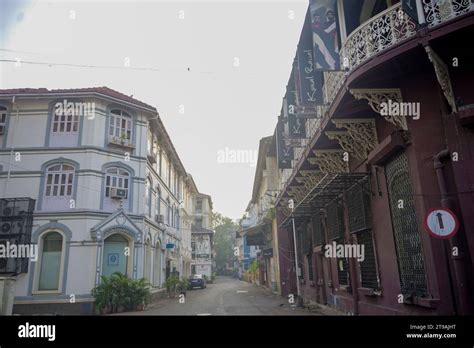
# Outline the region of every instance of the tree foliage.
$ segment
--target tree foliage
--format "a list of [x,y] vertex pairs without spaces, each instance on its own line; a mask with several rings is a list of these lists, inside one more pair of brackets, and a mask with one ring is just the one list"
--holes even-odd
[[235,236],[238,226],[231,218],[226,217],[216,211],[215,213],[212,213],[211,220],[212,227],[215,232],[214,237],[214,249],[216,253],[216,257],[215,257],[217,272],[224,275],[229,267],[233,267],[234,257]]

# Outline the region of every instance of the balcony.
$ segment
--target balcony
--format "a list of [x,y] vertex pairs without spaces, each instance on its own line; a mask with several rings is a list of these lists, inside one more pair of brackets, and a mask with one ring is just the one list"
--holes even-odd
[[341,62],[344,68],[351,71],[371,58],[383,51],[415,35],[416,31],[416,24],[407,14],[402,11],[400,2],[375,16],[357,28],[349,35],[344,43],[340,53]]
[[[416,35],[417,25],[407,14],[402,11],[400,2],[375,16],[354,30],[346,39],[340,52],[340,58],[343,68],[351,71],[376,55]],[[422,0],[423,19],[427,27],[431,29],[439,25],[469,12],[474,11],[474,4],[469,0]]]

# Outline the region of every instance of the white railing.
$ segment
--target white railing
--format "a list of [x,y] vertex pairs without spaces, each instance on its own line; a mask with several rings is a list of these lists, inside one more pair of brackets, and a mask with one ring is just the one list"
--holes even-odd
[[[344,69],[352,70],[377,54],[415,35],[416,31],[416,23],[401,9],[401,3],[398,3],[373,17],[354,30],[347,38],[343,44],[340,54],[341,67]],[[470,0],[421,0],[424,19],[428,28],[432,28],[450,20],[474,10],[474,3]],[[328,96],[330,99],[332,91],[329,91]]]
[[426,22],[429,28],[434,27],[442,23],[464,14],[471,11],[474,11],[474,3],[470,0],[440,0],[436,1],[432,0],[422,0],[423,10]]
[[340,53],[340,59],[343,68],[351,70],[355,68],[377,54],[413,36],[416,32],[416,27],[415,23],[407,14],[402,11],[400,2],[398,4],[391,7],[380,13],[361,25],[350,34],[344,43]]

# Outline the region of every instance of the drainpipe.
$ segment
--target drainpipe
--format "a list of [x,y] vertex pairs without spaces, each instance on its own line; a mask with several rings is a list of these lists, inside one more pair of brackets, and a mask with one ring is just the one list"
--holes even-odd
[[4,189],[4,192],[3,197],[6,198],[7,196],[8,185],[10,180],[11,170],[11,165],[12,159],[14,155],[14,145],[15,133],[17,126],[19,115],[19,111],[18,106],[16,102],[16,96],[12,96],[12,103],[16,110],[15,125],[12,129],[12,136],[11,149],[8,164],[8,169],[6,181]]
[[[448,240],[449,244],[448,254],[451,258],[455,276],[456,283],[454,285],[457,291],[457,295],[459,299],[459,314],[464,315],[468,314],[470,306],[469,294],[467,286],[467,276],[464,261],[464,254],[461,242],[458,235],[456,235]],[[450,155],[448,147],[434,156],[433,157],[433,162],[441,195],[441,206],[454,211],[453,206],[453,199],[449,196],[443,170],[444,166],[443,159],[449,159]],[[458,251],[458,256],[453,256],[452,251],[455,246]]]

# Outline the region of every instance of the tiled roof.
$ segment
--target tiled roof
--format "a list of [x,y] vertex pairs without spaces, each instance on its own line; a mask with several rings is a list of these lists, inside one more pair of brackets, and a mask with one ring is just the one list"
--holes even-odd
[[119,92],[107,87],[91,87],[89,88],[63,89],[54,89],[50,90],[45,88],[29,88],[7,89],[0,89],[0,95],[9,95],[13,94],[17,95],[26,94],[54,94],[69,93],[98,93],[107,96],[111,97],[142,107],[150,109],[156,111],[156,108],[152,106],[142,102],[132,97]]

